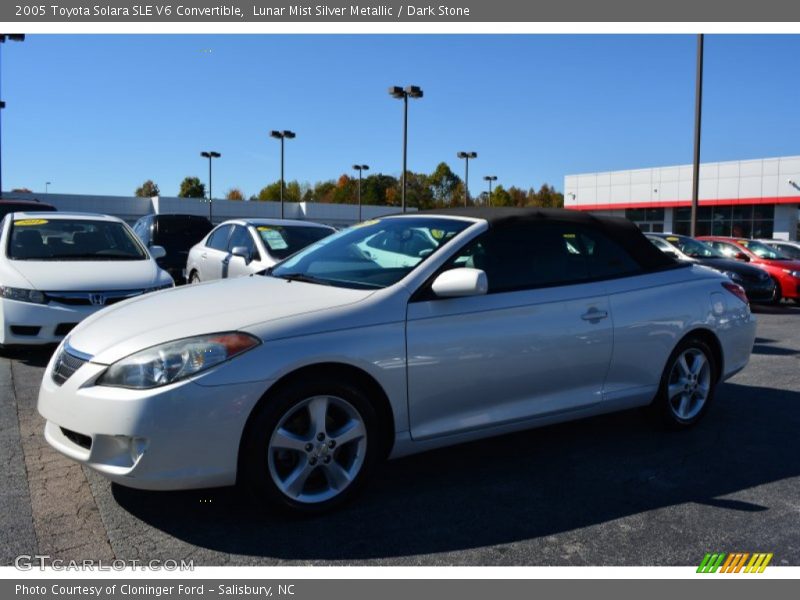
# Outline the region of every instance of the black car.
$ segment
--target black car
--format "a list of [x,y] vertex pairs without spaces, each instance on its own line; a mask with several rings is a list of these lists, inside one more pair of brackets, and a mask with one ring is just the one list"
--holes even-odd
[[152,214],[143,217],[136,222],[133,227],[134,231],[147,247],[156,245],[164,247],[167,255],[157,260],[159,266],[168,272],[177,284],[186,283],[185,270],[188,253],[191,247],[200,241],[212,228],[212,224],[206,217],[186,214]]
[[750,301],[756,303],[766,303],[773,300],[775,293],[775,283],[765,269],[728,258],[710,245],[703,242],[687,236],[673,234],[650,233],[645,235],[659,249],[679,260],[695,262],[714,269],[725,274],[733,281],[743,287]]
[[0,222],[8,213],[19,212],[57,211],[55,207],[49,204],[43,203],[36,200],[0,200]]

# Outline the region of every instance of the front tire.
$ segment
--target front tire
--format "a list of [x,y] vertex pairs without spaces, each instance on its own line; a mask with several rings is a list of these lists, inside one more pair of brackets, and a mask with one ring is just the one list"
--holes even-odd
[[770,304],[777,306],[781,304],[782,298],[782,294],[781,285],[779,281],[773,278],[775,284],[775,288],[772,299],[771,298]]
[[650,409],[661,423],[672,429],[684,429],[692,426],[704,416],[713,400],[717,381],[717,367],[714,355],[707,343],[700,338],[688,338],[681,342],[675,349],[668,360],[662,376],[658,393]]
[[336,508],[354,497],[363,486],[380,454],[378,418],[372,405],[361,390],[347,383],[321,377],[313,382],[299,382],[280,389],[260,403],[248,425],[243,442],[240,465],[243,483],[259,497],[278,507],[308,514],[317,514]]

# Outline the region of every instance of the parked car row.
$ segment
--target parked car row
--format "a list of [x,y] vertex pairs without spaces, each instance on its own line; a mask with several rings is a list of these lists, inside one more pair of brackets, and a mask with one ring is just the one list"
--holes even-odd
[[[241,484],[272,503],[304,513],[331,509],[355,495],[381,460],[537,426],[640,406],[674,429],[690,427],[706,414],[718,384],[746,366],[756,334],[745,291],[724,274],[659,252],[630,221],[563,210],[507,209],[459,209],[382,217],[324,237],[257,275],[178,288],[137,298],[99,312],[79,324],[59,346],[44,373],[37,407],[46,420],[45,438],[56,450],[123,485],[149,489],[178,489]],[[291,225],[239,221],[216,227],[190,255],[206,253],[206,261],[243,260],[276,259],[293,251]],[[327,232],[311,228],[304,240]]]
[[175,214],[148,215],[138,220],[132,229],[120,219],[104,215],[58,212],[51,205],[35,202],[0,201],[0,210],[4,211],[0,234],[0,346],[57,343],[67,335],[78,322],[105,306],[152,291],[174,286],[175,282],[185,283],[187,271],[194,282],[240,276],[264,270],[297,251],[333,233],[334,228],[309,222],[276,220],[239,220],[225,222],[214,229],[206,217]]
[[654,245],[665,253],[679,260],[698,263],[719,271],[744,288],[750,302],[779,304],[783,298],[800,300],[800,258],[800,245],[795,242],[772,240],[758,240],[713,236],[690,237],[676,234],[648,233],[647,237]]

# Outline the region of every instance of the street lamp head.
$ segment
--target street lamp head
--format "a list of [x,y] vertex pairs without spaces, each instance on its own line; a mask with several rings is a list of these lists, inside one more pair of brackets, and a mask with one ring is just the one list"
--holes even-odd
[[416,86],[407,86],[404,91],[409,97],[414,98],[423,98],[423,91],[420,87]]
[[281,131],[276,130],[272,130],[269,135],[274,138],[279,139],[283,138],[283,135]]
[[497,180],[497,176],[484,176],[484,180],[489,181],[495,181]]
[[363,165],[355,164],[357,165],[353,165],[352,169],[361,171],[364,170],[369,170],[369,166],[367,165]]
[[469,158],[472,159],[477,158],[477,153],[475,152],[467,152],[461,151],[457,153],[457,157],[460,158],[465,159]]
[[281,133],[283,133],[283,137],[287,139],[294,139],[296,136],[295,132],[293,132],[289,130],[285,130]]
[[211,153],[210,151],[210,156],[213,158],[217,158],[221,157],[221,153],[212,151]]
[[405,93],[402,88],[403,87],[397,86],[391,86],[388,88],[388,92],[393,98],[401,99],[405,97]]

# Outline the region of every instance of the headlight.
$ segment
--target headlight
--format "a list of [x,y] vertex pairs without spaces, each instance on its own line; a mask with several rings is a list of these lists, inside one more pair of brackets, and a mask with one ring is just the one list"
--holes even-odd
[[743,278],[738,273],[731,271],[724,271],[723,274],[725,275],[730,279],[738,282],[743,280]]
[[783,269],[783,272],[787,273],[792,277],[800,279],[800,271],[791,270],[787,269]]
[[187,338],[148,348],[120,360],[108,367],[98,380],[97,385],[140,389],[148,389],[174,383],[220,364],[260,344],[258,339],[248,334],[237,332],[228,332]]
[[8,299],[39,304],[43,304],[47,302],[45,295],[41,292],[37,290],[32,290],[20,288],[16,288],[4,286],[0,286],[0,296]]

